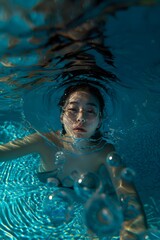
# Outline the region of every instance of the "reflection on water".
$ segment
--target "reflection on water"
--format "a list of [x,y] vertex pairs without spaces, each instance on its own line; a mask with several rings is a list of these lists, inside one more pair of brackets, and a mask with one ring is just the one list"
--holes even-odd
[[[78,81],[89,81],[97,85],[101,90],[107,104],[103,129],[111,141],[115,142],[119,151],[132,168],[136,170],[136,181],[146,205],[146,211],[151,226],[159,226],[159,206],[148,197],[149,192],[156,197],[159,186],[159,115],[159,107],[160,103],[159,96],[160,85],[159,78],[160,74],[159,67],[159,39],[160,35],[159,18],[160,7],[157,0],[139,1],[100,1],[95,0],[79,1],[46,1],[34,0],[26,2],[19,0],[14,1],[10,0],[4,1],[0,0],[0,104],[1,110],[0,115],[2,123],[0,129],[1,143],[21,137],[30,133],[31,128],[42,131],[61,129],[59,118],[60,113],[57,106],[60,97],[64,91],[65,87]],[[80,206],[75,205],[76,217],[67,225],[63,224],[56,229],[49,225],[44,225],[46,218],[42,213],[41,205],[46,195],[50,193],[46,186],[39,185],[35,170],[39,161],[38,157],[29,155],[17,162],[1,163],[1,185],[0,192],[2,201],[0,210],[2,218],[2,222],[0,226],[0,236],[5,239],[32,238],[34,233],[34,239],[56,239],[62,232],[62,237],[75,236],[79,239],[88,239],[88,233],[82,219]],[[102,220],[109,221],[105,209],[102,213]],[[133,178],[130,170],[123,174],[125,178]],[[82,184],[78,189],[83,190]]]

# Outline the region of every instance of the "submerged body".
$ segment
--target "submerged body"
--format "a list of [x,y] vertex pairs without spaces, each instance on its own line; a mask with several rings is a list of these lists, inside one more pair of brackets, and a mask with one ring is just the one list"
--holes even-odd
[[120,177],[121,171],[125,168],[121,165],[117,167],[109,165],[106,161],[107,155],[115,150],[113,145],[104,140],[100,134],[99,130],[102,122],[103,110],[103,103],[101,95],[97,92],[95,88],[83,84],[71,89],[70,92],[64,94],[60,105],[61,107],[61,115],[60,119],[62,124],[62,131],[38,134],[37,133],[27,136],[23,139],[20,139],[0,146],[0,157],[1,161],[5,161],[20,157],[27,154],[34,153],[39,153],[41,157],[41,162],[38,168],[38,176],[40,180],[44,182],[51,181],[58,179],[60,185],[64,187],[73,187],[76,174],[80,175],[89,172],[98,173],[101,167],[104,166],[107,174],[99,177],[107,178],[107,182],[112,182],[112,186],[120,202],[123,199],[128,196],[130,200],[129,204],[134,206],[139,212],[139,214],[131,220],[125,220],[120,234],[121,240],[138,239],[138,234],[146,230],[147,227],[143,208],[133,183],[126,182]]
[[[114,151],[114,146],[105,142],[104,140],[91,142],[93,141],[80,140],[81,146],[77,143],[71,142],[71,138],[63,137],[60,136],[60,132],[56,133],[52,132],[53,133],[41,134],[36,133],[25,137],[26,138],[16,140],[8,143],[4,145],[0,146],[0,157],[1,161],[5,161],[13,159],[32,153],[36,153],[40,154],[41,160],[38,169],[39,176],[41,176],[40,173],[44,173],[43,177],[45,183],[48,180],[53,176],[57,177],[62,182],[68,176],[75,170],[80,173],[91,172],[97,172],[100,165],[105,164],[105,160],[108,153]],[[57,153],[62,155],[64,161],[61,163],[57,163],[56,159]],[[63,168],[63,171],[58,171],[59,165]],[[82,146],[85,144],[85,147]]]
[[[73,175],[71,174],[76,171],[77,173],[82,174],[88,172],[97,172],[100,165],[105,164],[105,159],[108,153],[114,151],[114,148],[112,144],[108,144],[104,141],[88,141],[81,139],[80,142],[72,142],[67,138],[57,136],[54,133],[46,136],[51,139],[56,139],[56,143],[58,143],[58,146],[50,146],[50,142],[41,148],[41,164],[39,168],[39,172],[51,172],[55,172],[59,179],[63,183],[67,176]],[[63,185],[67,186],[66,183]]]
[[[123,196],[127,197],[127,196],[131,197],[131,204],[136,207],[140,213],[137,218],[129,221],[125,221],[121,233],[121,240],[128,240],[132,239],[136,240],[139,233],[144,232],[147,228],[146,221],[142,206],[137,192],[132,183],[130,184],[126,183],[122,181],[117,177],[123,169],[122,165],[118,168],[112,167],[106,164],[106,159],[107,155],[115,150],[113,145],[106,143],[103,141],[98,145],[98,149],[96,149],[96,141],[92,147],[89,141],[90,146],[80,151],[75,153],[76,149],[76,145],[67,141],[66,138],[61,138],[55,133],[50,133],[42,135],[36,133],[28,136],[21,140],[17,140],[4,145],[0,147],[0,152],[1,160],[8,160],[22,156],[31,153],[39,153],[41,157],[41,161],[38,167],[38,175],[39,179],[43,182],[51,182],[58,178],[58,186],[73,188],[74,178],[71,177],[75,171],[80,175],[89,172],[99,173],[101,166],[105,166],[105,170],[107,171],[106,177],[103,181],[107,182],[107,191],[113,192],[114,191],[119,199]],[[63,168],[62,171],[58,169],[56,162],[56,153],[64,153],[65,160],[62,164]],[[132,201],[133,197],[136,201]]]

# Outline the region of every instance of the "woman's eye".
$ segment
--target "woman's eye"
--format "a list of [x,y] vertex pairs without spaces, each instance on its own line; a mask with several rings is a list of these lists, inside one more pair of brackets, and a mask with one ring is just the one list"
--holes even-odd
[[95,111],[91,109],[90,109],[86,112],[93,114],[95,114]]
[[74,108],[69,108],[68,110],[71,112],[75,112],[78,111]]

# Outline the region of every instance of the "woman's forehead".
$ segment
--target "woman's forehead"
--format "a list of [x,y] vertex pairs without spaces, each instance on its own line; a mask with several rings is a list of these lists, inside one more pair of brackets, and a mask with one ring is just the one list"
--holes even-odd
[[72,103],[73,105],[73,103],[77,104],[75,103],[80,104],[80,103],[89,104],[95,106],[99,107],[97,106],[99,106],[99,102],[97,98],[92,94],[89,92],[84,91],[80,90],[82,91],[78,90],[80,91],[76,91],[70,95],[67,102],[70,104]]

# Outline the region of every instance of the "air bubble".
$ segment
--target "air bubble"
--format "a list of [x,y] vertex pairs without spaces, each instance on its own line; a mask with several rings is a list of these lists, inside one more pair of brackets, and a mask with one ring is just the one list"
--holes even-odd
[[141,214],[139,210],[133,205],[127,205],[129,206],[125,209],[124,214],[124,219],[127,220],[127,221],[135,218],[139,216],[137,215],[140,215]]
[[138,200],[136,197],[131,196],[127,196],[123,194],[120,195],[120,200],[121,204],[124,217],[124,220],[128,220],[127,221],[135,218],[139,216],[138,215],[142,214],[141,213],[136,207],[134,204],[134,203],[136,204]]
[[60,166],[58,165],[63,165],[65,163],[66,159],[64,153],[61,151],[60,151],[56,153],[55,156],[55,165]]
[[73,199],[70,194],[70,193],[64,190],[55,190],[54,192],[48,195],[45,199],[43,203],[43,211],[48,217],[52,225],[57,226],[68,222],[72,220],[73,216]]
[[135,175],[135,173],[133,169],[129,168],[126,168],[122,170],[121,174],[121,178],[127,182],[133,182]]
[[50,177],[52,178],[48,178],[47,181],[47,187],[51,188],[52,186],[54,188],[59,186],[60,183],[58,179],[56,178]]
[[97,191],[101,189],[101,182],[99,176],[97,174],[90,172],[82,174],[75,180],[74,185],[74,189],[77,195],[83,199],[83,200],[87,200],[90,197]]
[[114,167],[118,167],[122,165],[122,161],[120,156],[115,152],[112,152],[108,154],[106,158],[106,162],[109,166]]
[[55,165],[57,165],[58,174],[59,173],[63,171],[63,169],[64,165],[66,161],[65,154],[61,151],[60,151],[56,153],[55,156]]
[[91,198],[89,199],[85,205],[85,218],[87,227],[92,231],[99,236],[107,236],[111,234],[119,233],[123,221],[123,217],[121,207],[107,196],[106,194],[96,194]]

